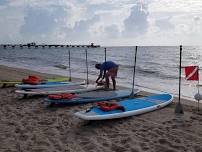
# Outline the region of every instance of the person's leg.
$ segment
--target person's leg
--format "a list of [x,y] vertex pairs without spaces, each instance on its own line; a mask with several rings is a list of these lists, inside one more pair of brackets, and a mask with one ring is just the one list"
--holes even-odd
[[117,77],[118,67],[116,68],[114,68],[110,70],[110,74],[113,84],[113,90],[116,90],[116,82],[115,78]]
[[108,73],[106,73],[105,78],[106,83],[105,84],[105,89],[109,89],[109,77]]
[[113,90],[116,90],[116,82],[115,77],[111,77],[113,85]]

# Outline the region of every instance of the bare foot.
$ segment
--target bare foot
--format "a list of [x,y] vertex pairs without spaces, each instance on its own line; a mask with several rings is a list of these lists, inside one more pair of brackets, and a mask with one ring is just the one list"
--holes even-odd
[[114,89],[108,88],[104,88],[105,91],[112,91]]

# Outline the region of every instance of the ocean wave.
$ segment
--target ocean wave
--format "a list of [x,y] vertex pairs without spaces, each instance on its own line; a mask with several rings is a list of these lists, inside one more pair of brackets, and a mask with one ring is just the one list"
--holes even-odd
[[[172,88],[174,83],[175,85],[178,78],[179,70],[179,49],[176,47],[149,47],[151,46],[145,47],[141,46],[138,53],[136,67],[136,72],[137,78],[143,80],[147,80],[146,85],[153,82],[153,80],[158,80],[164,82],[170,82]],[[24,49],[0,49],[0,59],[1,63],[5,62],[6,64],[10,63],[16,65],[24,67],[28,67],[33,70],[44,69],[40,67],[47,67],[55,71],[55,65],[62,65],[69,66],[69,58],[67,49],[39,49],[28,49]],[[107,49],[107,60],[111,60],[114,61],[120,65],[120,69],[118,74],[118,78],[123,82],[131,81],[133,73],[134,63],[134,47],[111,47]],[[71,52],[71,66],[73,74],[78,73],[79,76],[80,73],[85,74],[86,70],[86,61],[85,50],[74,48]],[[99,62],[104,62],[104,48],[94,49],[88,50],[88,58],[89,74],[98,76],[99,71],[94,68],[94,65]],[[202,57],[200,54],[200,47],[195,48],[192,47],[188,48],[184,47],[183,58],[183,65],[190,65],[190,63],[194,63],[197,61],[202,64]],[[67,73],[64,69],[57,69],[56,72]],[[168,84],[163,84],[161,87],[167,89]],[[194,56],[191,50],[195,49]],[[170,89],[175,91],[175,88]],[[184,92],[189,94],[189,92]],[[158,84],[157,87],[160,87]]]

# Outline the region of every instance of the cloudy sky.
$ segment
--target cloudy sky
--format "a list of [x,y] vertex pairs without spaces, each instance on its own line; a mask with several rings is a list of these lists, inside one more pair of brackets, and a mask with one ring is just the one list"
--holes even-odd
[[202,0],[0,0],[0,43],[25,43],[32,42],[53,44],[51,43],[66,44],[88,44],[92,42],[105,46],[138,45],[201,45],[202,39]]

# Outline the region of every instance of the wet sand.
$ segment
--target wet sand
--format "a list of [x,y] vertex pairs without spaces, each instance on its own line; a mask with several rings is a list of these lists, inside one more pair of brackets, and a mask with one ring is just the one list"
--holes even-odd
[[[202,151],[202,106],[200,105],[201,110],[197,112],[197,103],[183,99],[182,100],[185,115],[175,114],[174,110],[176,105],[177,99],[175,98],[173,103],[165,108],[145,114],[121,119],[102,121],[93,121],[89,122],[78,119],[74,115],[75,112],[91,107],[93,104],[91,103],[83,105],[47,107],[43,102],[44,97],[36,96],[23,99],[14,92],[16,88],[10,87],[8,88],[0,88],[0,151],[5,152],[47,152],[89,152],[93,151],[98,152],[109,152],[107,151],[121,152],[125,151],[132,152],[198,152]],[[46,78],[51,78],[56,76],[31,71],[13,68],[9,68],[4,66],[0,66],[0,80],[10,79],[14,80],[18,80],[32,74],[36,74],[41,75]],[[150,93],[142,91],[137,95],[142,96],[150,94]]]

